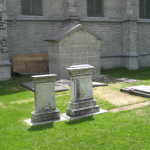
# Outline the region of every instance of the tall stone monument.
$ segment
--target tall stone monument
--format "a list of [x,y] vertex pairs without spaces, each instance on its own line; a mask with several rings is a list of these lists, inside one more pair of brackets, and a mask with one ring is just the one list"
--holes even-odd
[[71,102],[69,103],[69,107],[66,114],[71,117],[75,117],[99,112],[99,107],[100,106],[96,105],[96,102],[93,97],[92,77],[92,71],[94,68],[93,66],[89,65],[74,65],[76,66],[71,66],[68,68],[67,69],[69,73],[70,77],[71,98]]
[[7,80],[11,78],[11,67],[10,69],[11,63],[9,61],[9,59],[7,49],[7,15],[6,11],[5,0],[0,0],[0,81],[2,81]]
[[54,120],[58,120],[60,119],[60,115],[59,110],[56,109],[55,96],[55,85],[56,75],[54,74],[50,74],[46,75],[42,75],[32,76],[33,82],[34,80],[35,97],[35,109],[31,114],[31,123],[36,124],[43,122],[53,121]]

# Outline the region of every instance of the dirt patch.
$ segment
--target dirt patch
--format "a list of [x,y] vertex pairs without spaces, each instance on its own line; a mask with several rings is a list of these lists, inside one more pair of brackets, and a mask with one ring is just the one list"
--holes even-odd
[[97,96],[101,99],[103,99],[107,101],[116,106],[130,105],[131,104],[142,102],[144,99],[141,97],[130,95],[126,93],[123,93],[119,91],[111,89],[112,88],[102,87],[97,87],[99,88],[95,88],[94,93]]
[[[128,106],[126,106],[122,107],[109,110],[109,112],[118,112],[122,111],[131,110],[138,108],[140,108],[150,105],[150,101],[145,102],[141,103],[140,103]],[[140,112],[138,113],[142,114],[144,113]]]
[[20,90],[20,88],[16,87],[15,87],[10,88],[14,91],[16,91],[16,92]]
[[138,110],[136,110],[135,113],[137,116],[145,116],[146,113],[142,110],[140,109]]
[[56,95],[56,97],[68,96],[70,95],[68,94],[65,94],[61,95]]
[[23,100],[14,102],[11,102],[11,104],[19,104],[32,102],[34,101],[34,98],[30,98],[32,99]]
[[0,108],[2,108],[6,107],[1,101],[0,104]]

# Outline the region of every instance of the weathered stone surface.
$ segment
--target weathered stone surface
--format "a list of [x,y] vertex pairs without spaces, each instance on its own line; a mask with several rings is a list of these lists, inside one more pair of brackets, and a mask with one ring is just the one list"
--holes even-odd
[[148,97],[150,97],[150,86],[142,85],[140,86],[136,86],[128,87],[120,89],[121,92],[127,92],[127,93],[139,96]]
[[58,110],[56,109],[55,94],[55,85],[56,75],[54,74],[48,74],[50,75],[46,75],[32,76],[33,82],[34,80],[35,96],[35,109],[31,114],[31,121],[34,123],[45,121],[55,120],[59,120],[60,119],[60,115]]
[[66,114],[71,117],[79,116],[92,113],[99,112],[99,107],[100,106],[96,105],[96,101],[93,99],[93,95],[92,78],[92,69],[94,69],[94,67],[90,65],[86,64],[87,65],[79,65],[71,66],[68,68],[67,69],[69,73],[70,77],[70,83],[71,97],[71,101],[69,104],[69,108],[67,108],[67,112]]
[[11,67],[10,69],[11,63],[9,61],[7,50],[7,23],[6,19],[7,20],[6,16],[7,16],[5,1],[6,0],[0,0],[0,81],[2,81],[7,80],[11,78]]
[[31,121],[34,123],[42,122],[46,121],[59,120],[60,118],[60,114],[59,110],[55,109],[55,110],[44,111],[38,112],[32,112],[31,115],[32,113]]
[[60,115],[62,116],[69,120],[74,120],[87,117],[96,115],[106,113],[107,111],[103,109],[101,109],[97,112],[89,113],[90,114],[85,114],[77,116],[72,116],[74,117],[66,115],[66,113]]
[[82,109],[67,109],[67,115],[71,117],[79,116],[87,114],[99,112],[99,106],[89,106],[91,107],[87,107]]
[[63,78],[65,79],[69,78],[66,68],[72,65],[79,65],[88,63],[96,67],[93,71],[93,79],[99,78],[100,74],[100,37],[95,33],[84,26],[80,24],[72,24],[68,26],[67,26],[51,35],[47,37],[46,41],[48,41],[48,45],[49,63],[49,67],[50,73],[54,73],[58,75],[59,78]]

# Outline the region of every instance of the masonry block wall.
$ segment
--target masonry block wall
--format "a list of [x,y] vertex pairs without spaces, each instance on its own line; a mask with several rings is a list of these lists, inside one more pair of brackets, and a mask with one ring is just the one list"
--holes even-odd
[[4,2],[4,0],[0,0],[0,51],[3,52],[7,51],[7,27],[6,16],[6,12]]
[[[87,17],[87,0],[43,0],[43,16],[27,16],[21,14],[21,0],[6,0],[6,4],[8,16],[8,50],[11,55],[21,53],[32,53],[47,52],[48,48],[47,43],[44,41],[47,35],[51,34],[67,25],[71,23],[82,24],[90,29],[97,34],[102,38],[101,43],[101,68],[104,69],[123,67],[130,68],[128,62],[134,62],[138,63],[138,66],[132,68],[150,66],[150,41],[150,19],[140,19],[139,14],[139,0],[104,0],[104,17]],[[69,5],[69,1],[73,2],[76,9],[76,18],[70,18],[68,10]],[[132,33],[132,28],[136,25],[136,29]],[[129,42],[134,38],[133,45]],[[132,24],[130,30],[128,27],[129,24]],[[136,40],[134,37],[138,37]]]
[[10,79],[11,75],[10,74],[10,65],[11,65],[9,61],[8,60],[7,45],[7,23],[6,18],[7,20],[7,14],[5,5],[5,1],[4,0],[0,0],[0,81],[2,81]]

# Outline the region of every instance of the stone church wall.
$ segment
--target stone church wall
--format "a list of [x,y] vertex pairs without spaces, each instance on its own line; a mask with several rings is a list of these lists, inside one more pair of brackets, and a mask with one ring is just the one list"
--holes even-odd
[[[84,25],[96,33],[102,38],[101,43],[101,68],[104,69],[123,67],[127,67],[125,61],[128,60],[129,52],[132,48],[129,46],[126,50],[125,43],[129,43],[132,38],[131,30],[127,36],[128,37],[124,37],[124,32],[123,30],[124,26],[128,31],[128,27],[125,27],[125,22],[137,22],[137,31],[135,33],[134,38],[137,33],[137,41],[135,38],[136,48],[136,54],[139,55],[137,60],[139,67],[148,66],[149,62],[150,45],[149,44],[150,22],[147,18],[145,22],[143,19],[139,19],[139,0],[104,0],[104,17],[87,17],[87,0],[71,0],[69,1],[73,1],[76,8],[76,18],[71,20],[69,17],[68,7],[70,7],[68,3],[69,0],[43,0],[43,16],[25,16],[21,15],[21,5],[20,0],[6,0],[6,3],[8,15],[8,49],[10,54],[23,53],[32,53],[47,52],[48,48],[47,44],[44,40],[46,35],[51,34],[61,28],[70,23],[79,23]],[[124,41],[129,38],[129,41]]]

